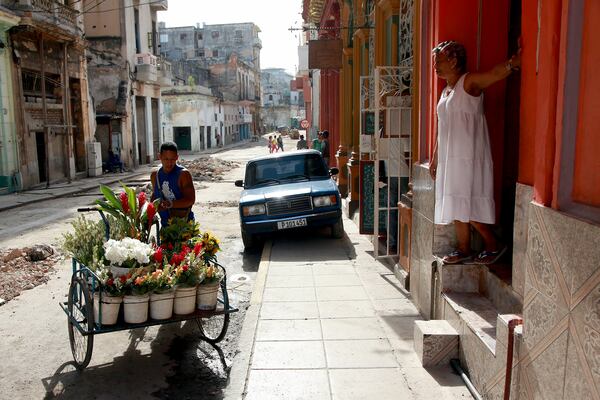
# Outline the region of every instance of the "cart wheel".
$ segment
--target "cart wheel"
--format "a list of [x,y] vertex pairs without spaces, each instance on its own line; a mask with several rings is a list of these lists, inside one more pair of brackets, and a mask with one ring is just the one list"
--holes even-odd
[[201,333],[201,337],[206,341],[210,343],[217,343],[221,341],[225,336],[229,323],[229,313],[215,315],[207,318],[199,318],[196,320],[198,324]]
[[[68,298],[68,311],[70,316],[76,321],[80,328],[89,332],[93,332],[94,323],[93,318],[93,305],[89,290],[88,285],[81,277],[74,277],[71,282]],[[82,333],[69,317],[68,319],[68,328],[70,344],[73,356],[77,369],[82,370],[89,364],[92,355],[94,334],[83,335]]]

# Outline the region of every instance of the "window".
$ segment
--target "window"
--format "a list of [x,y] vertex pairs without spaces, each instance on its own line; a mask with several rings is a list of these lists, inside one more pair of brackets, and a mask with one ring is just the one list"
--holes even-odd
[[195,53],[196,55],[196,57],[204,57],[205,55],[204,49],[196,49]]
[[181,34],[180,35],[180,40],[186,40],[187,38],[187,34],[183,33]]
[[198,40],[203,40],[203,35],[201,32],[197,34],[199,35],[197,36]]
[[214,49],[216,50],[213,50],[213,57],[218,57],[218,50]]
[[214,120],[217,121],[217,113],[214,113]]
[[273,95],[269,95],[269,101],[273,101]]
[[168,34],[160,34],[160,42],[163,43],[167,43],[168,41]]
[[211,34],[212,38],[215,39],[219,38],[219,32],[217,31],[212,31]]

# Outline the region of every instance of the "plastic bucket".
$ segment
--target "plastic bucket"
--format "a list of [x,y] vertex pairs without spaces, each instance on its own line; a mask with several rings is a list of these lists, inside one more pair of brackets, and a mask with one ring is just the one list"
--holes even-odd
[[196,287],[178,286],[175,291],[174,306],[174,313],[179,315],[183,315],[192,313],[195,309],[196,299]]
[[161,293],[150,293],[150,318],[155,320],[159,320],[168,319],[172,317],[173,311],[173,306],[174,302],[175,292],[171,290],[167,292]]
[[123,296],[110,296],[105,293],[102,294],[102,298],[100,303],[100,293],[96,292],[94,295],[94,321],[103,325],[114,325],[117,321],[121,302],[123,301]]
[[123,299],[124,307],[124,319],[126,323],[142,323],[148,320],[148,307],[149,297],[148,293],[143,295],[125,295]]
[[197,297],[197,308],[201,310],[214,310],[216,307],[220,282],[214,282],[216,283],[205,284],[201,284],[198,286]]

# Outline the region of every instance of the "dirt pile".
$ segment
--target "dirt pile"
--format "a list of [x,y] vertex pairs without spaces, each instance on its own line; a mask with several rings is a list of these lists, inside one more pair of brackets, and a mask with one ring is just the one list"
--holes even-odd
[[222,180],[223,175],[227,172],[235,168],[239,167],[240,164],[236,162],[223,160],[209,157],[203,157],[193,160],[180,160],[179,163],[191,172],[194,181],[217,181]]
[[48,281],[50,273],[54,272],[55,266],[62,256],[49,246],[42,245],[30,248],[12,249],[0,249],[0,305],[18,296],[22,291],[31,289]]

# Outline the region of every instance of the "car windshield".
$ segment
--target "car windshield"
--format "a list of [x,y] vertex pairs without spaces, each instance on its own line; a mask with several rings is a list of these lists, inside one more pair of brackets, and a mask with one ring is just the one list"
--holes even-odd
[[329,173],[323,160],[319,154],[305,154],[303,155],[273,158],[265,159],[250,163],[246,168],[245,187],[251,187],[261,185],[277,184],[286,181],[320,179],[329,178]]

